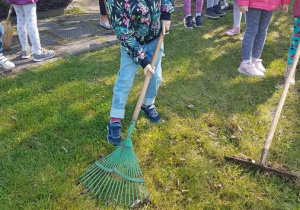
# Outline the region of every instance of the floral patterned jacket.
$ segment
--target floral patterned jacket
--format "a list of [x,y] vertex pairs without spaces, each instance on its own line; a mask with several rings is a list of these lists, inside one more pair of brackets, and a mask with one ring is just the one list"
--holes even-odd
[[150,63],[150,59],[147,58],[143,51],[142,44],[148,43],[158,37],[161,30],[161,20],[171,20],[171,14],[174,10],[174,0],[107,0],[107,5],[110,16],[110,21],[113,28],[115,29],[117,38],[120,40],[123,47],[130,57],[133,59],[134,63],[139,64],[144,68]]

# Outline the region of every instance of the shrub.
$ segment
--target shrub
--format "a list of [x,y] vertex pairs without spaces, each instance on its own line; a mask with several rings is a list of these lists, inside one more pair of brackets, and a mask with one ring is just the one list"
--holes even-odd
[[[71,0],[39,0],[37,3],[37,9],[41,11],[42,10],[48,10],[57,8],[62,7],[64,7],[68,5],[73,1]],[[0,16],[1,18],[5,18],[7,15],[9,9],[9,5],[7,4],[6,0],[0,0]]]

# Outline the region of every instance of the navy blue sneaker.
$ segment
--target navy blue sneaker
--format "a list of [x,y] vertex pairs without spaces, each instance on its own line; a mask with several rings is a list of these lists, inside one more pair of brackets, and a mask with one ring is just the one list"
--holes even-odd
[[118,146],[120,145],[122,140],[121,137],[121,123],[119,122],[113,122],[113,123],[109,121],[108,125],[107,126],[107,141],[114,146]]
[[153,103],[152,105],[147,105],[149,106],[143,105],[142,104],[141,110],[144,112],[151,123],[157,123],[161,122],[161,119],[159,114],[156,110],[156,108]]

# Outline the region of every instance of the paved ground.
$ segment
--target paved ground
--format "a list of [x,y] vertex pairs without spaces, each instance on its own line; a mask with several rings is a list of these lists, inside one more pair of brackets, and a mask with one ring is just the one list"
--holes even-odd
[[[38,27],[40,35],[42,47],[49,48],[55,50],[57,56],[53,59],[59,59],[65,56],[76,55],[84,52],[93,51],[109,45],[117,43],[118,41],[112,31],[102,28],[99,24],[99,5],[98,0],[74,0],[68,7],[44,12],[38,12]],[[16,31],[13,37],[13,41],[11,50],[2,52],[16,64],[16,68],[9,74],[6,74],[0,67],[0,75],[7,76],[16,73],[22,72],[33,66],[42,65],[43,61],[38,63],[32,61],[32,59],[21,59],[21,47]],[[84,13],[78,14],[65,14],[65,10],[73,11],[77,8],[81,8]],[[182,4],[175,3],[178,9],[177,14],[182,10]],[[14,16],[12,22],[13,27],[16,28],[16,21]]]

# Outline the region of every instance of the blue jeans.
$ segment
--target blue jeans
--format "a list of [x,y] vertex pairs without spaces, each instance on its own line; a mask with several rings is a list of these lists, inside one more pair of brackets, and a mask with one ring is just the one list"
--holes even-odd
[[[121,46],[121,62],[116,83],[115,83],[111,109],[110,114],[111,117],[119,118],[123,119],[125,114],[125,107],[126,103],[129,93],[134,81],[134,78],[139,67],[140,66],[134,63],[132,58],[128,55]],[[163,50],[163,43],[159,52],[159,54],[155,66],[155,74],[153,74],[150,80],[149,84],[144,100],[143,104],[148,105],[153,104],[157,95],[157,91],[160,85],[162,80],[162,76],[161,61]],[[142,45],[145,54],[148,58],[152,58],[158,39],[156,39],[148,44]]]
[[0,53],[2,53],[2,36],[4,33],[4,29],[2,25],[0,23]]

